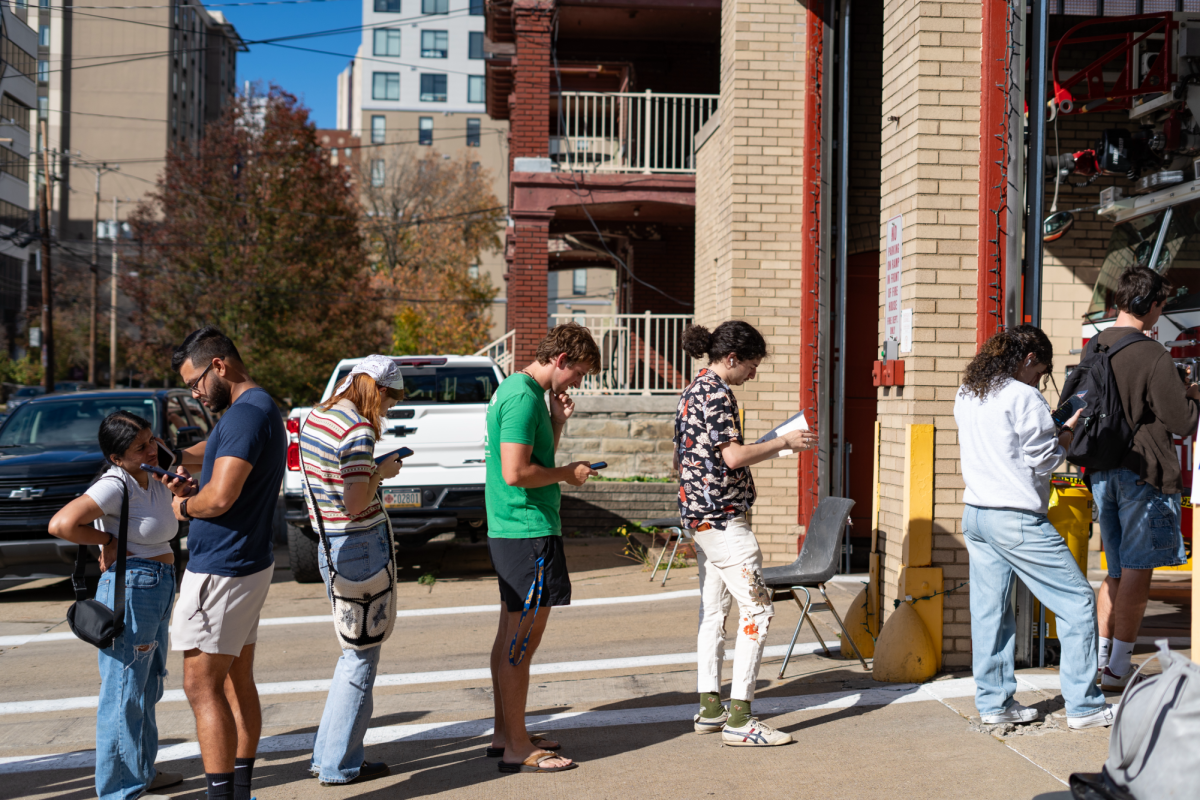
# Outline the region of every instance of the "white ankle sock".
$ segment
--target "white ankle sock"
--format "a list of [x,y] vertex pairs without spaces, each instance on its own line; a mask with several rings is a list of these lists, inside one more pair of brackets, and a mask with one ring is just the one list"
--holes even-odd
[[1114,638],[1110,658],[1108,664],[1108,668],[1112,674],[1118,677],[1124,676],[1129,670],[1131,666],[1130,659],[1135,643],[1122,641]]
[[1097,670],[1102,669],[1109,664],[1113,640],[1110,638],[1100,638],[1098,648],[1098,665]]

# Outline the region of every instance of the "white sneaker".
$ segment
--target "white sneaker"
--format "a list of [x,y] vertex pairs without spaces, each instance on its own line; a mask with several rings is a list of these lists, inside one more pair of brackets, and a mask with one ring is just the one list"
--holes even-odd
[[1123,692],[1136,670],[1135,670],[1132,664],[1123,676],[1116,676],[1107,665],[1100,673],[1100,682],[1101,690],[1107,692]]
[[722,732],[722,739],[724,744],[730,746],[775,746],[787,744],[793,741],[791,734],[776,730],[756,718],[751,718],[745,725],[739,728],[734,728],[726,724]]
[[726,708],[722,707],[722,714],[716,717],[705,717],[700,714],[694,715],[694,731],[699,734],[717,733],[722,731],[729,716]]
[[1109,704],[1100,710],[1089,715],[1078,717],[1067,717],[1069,730],[1079,730],[1091,728],[1109,727],[1114,723],[1119,704]]
[[1037,709],[1024,706],[1014,701],[1005,710],[998,714],[981,715],[981,723],[990,725],[1008,723],[1021,724],[1034,722],[1040,717],[1040,713]]

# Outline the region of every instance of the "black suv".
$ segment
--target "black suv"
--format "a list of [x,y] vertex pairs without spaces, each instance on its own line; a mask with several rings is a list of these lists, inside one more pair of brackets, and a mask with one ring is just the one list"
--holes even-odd
[[0,426],[0,573],[11,576],[70,575],[78,546],[48,535],[48,520],[71,500],[81,495],[107,468],[97,441],[100,422],[110,413],[125,409],[150,421],[156,434],[173,448],[188,447],[206,439],[215,421],[207,410],[182,388],[75,392],[39,396],[20,405]]

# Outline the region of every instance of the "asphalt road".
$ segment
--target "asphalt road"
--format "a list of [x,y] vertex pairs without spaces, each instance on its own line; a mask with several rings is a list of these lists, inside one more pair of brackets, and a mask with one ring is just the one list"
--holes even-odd
[[[799,613],[792,602],[780,603],[772,625],[754,710],[794,734],[797,745],[759,750],[721,747],[717,737],[693,734],[698,583],[695,566],[673,570],[665,589],[641,566],[620,557],[621,539],[571,540],[568,551],[576,605],[555,610],[537,658],[529,702],[532,730],[553,731],[581,768],[561,775],[502,776],[484,754],[493,706],[486,665],[500,607],[484,545],[435,544],[404,558],[398,627],[383,649],[367,758],[388,761],[393,775],[370,783],[324,789],[306,774],[307,760],[338,651],[328,618],[329,607],[321,584],[295,584],[282,549],[260,629],[256,669],[266,719],[254,784],[259,799],[368,796],[405,797],[699,797],[745,791],[777,793],[783,785],[824,797],[892,797],[900,785],[918,797],[959,797],[965,781],[976,798],[1053,797],[1071,770],[1100,768],[1108,737],[1049,731],[1032,756],[1014,742],[971,731],[973,684],[961,674],[922,688],[877,684],[853,661],[824,657],[806,625],[785,679],[775,678]],[[95,698],[99,688],[95,650],[71,637],[63,618],[72,597],[67,582],[44,581],[0,591],[0,797],[93,797]],[[204,788],[192,715],[181,693],[181,655],[170,653],[166,698],[159,704],[160,768],[185,772],[186,783],[169,791],[177,797],[202,797]],[[1055,708],[1057,676],[1048,671],[1027,677],[1025,701]],[[849,576],[831,586],[831,596],[843,614],[861,585]],[[816,614],[824,641],[837,648],[832,616]],[[425,573],[438,576],[431,588],[415,581]]]

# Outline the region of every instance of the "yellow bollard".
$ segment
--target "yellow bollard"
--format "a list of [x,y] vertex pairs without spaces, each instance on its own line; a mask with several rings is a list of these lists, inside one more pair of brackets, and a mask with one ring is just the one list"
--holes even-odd
[[876,681],[905,683],[927,681],[937,673],[937,660],[933,641],[923,621],[910,603],[903,601],[888,619],[877,641],[872,668],[873,677]]
[[[864,659],[873,659],[875,643],[868,626],[868,590],[865,585],[852,602],[846,613],[844,621],[845,627]],[[848,642],[842,640],[841,657],[847,659],[852,659],[856,658],[854,651]],[[839,633],[839,639],[843,639],[843,635]]]
[[[1087,570],[1088,542],[1091,531],[1092,517],[1092,497],[1086,486],[1052,486],[1051,502],[1048,512],[1049,520],[1064,538],[1081,572],[1086,576]],[[1047,638],[1057,638],[1054,614],[1047,608],[1046,615],[1048,631]]]

